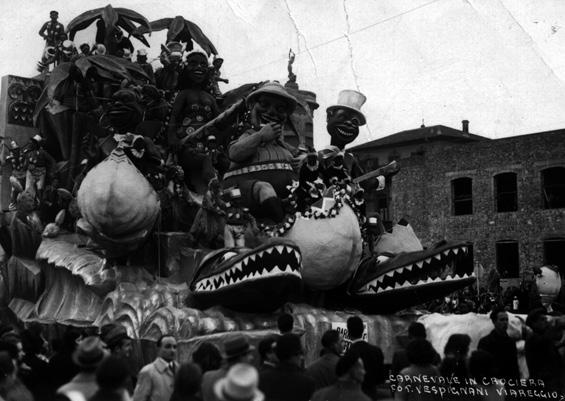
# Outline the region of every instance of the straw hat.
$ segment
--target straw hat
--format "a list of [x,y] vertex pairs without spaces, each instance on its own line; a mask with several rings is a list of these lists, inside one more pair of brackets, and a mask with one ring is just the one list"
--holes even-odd
[[247,105],[252,105],[261,94],[268,94],[277,96],[283,98],[286,102],[288,106],[289,110],[289,114],[293,112],[297,104],[297,100],[293,96],[289,94],[281,84],[275,81],[271,81],[266,83],[262,86],[250,94],[248,96],[246,100]]

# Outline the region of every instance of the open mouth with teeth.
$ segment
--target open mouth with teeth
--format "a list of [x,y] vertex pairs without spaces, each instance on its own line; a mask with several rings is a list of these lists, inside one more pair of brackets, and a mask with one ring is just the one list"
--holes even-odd
[[362,308],[372,312],[387,313],[418,305],[430,300],[441,297],[471,284],[477,280],[473,273],[458,271],[457,262],[468,256],[468,243],[443,242],[432,248],[419,251],[399,253],[395,255],[387,254],[380,254],[371,256],[362,260],[349,286],[349,293],[360,303]]
[[301,267],[302,259],[299,248],[292,241],[281,238],[274,238],[254,249],[242,248],[227,248],[212,252],[203,259],[193,280],[190,287],[196,300],[203,306],[220,304],[231,309],[243,311],[271,311],[281,306],[287,299],[289,294],[299,289],[301,284]]
[[358,136],[359,130],[357,127],[355,127],[344,125],[336,125],[333,127],[335,131],[335,133],[340,135],[346,138],[350,138]]

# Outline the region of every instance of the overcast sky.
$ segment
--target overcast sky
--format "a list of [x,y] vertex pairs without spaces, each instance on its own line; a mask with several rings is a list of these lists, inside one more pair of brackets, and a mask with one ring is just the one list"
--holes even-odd
[[[224,58],[223,77],[230,79],[229,85],[221,84],[224,91],[246,83],[269,79],[287,81],[286,59],[290,47],[297,53],[294,69],[300,88],[316,92],[321,106],[315,116],[315,143],[319,148],[330,143],[325,128],[325,108],[336,102],[338,92],[343,89],[358,89],[369,98],[363,107],[368,123],[355,144],[420,126],[423,118],[426,125],[441,124],[459,128],[463,119],[469,119],[471,132],[493,138],[518,135],[565,127],[565,1],[560,0],[201,0],[124,0],[112,2],[112,6],[132,8],[150,20],[181,15],[199,25]],[[65,24],[82,12],[107,5],[109,0],[68,1],[52,0],[0,0],[0,75],[33,76],[44,44],[37,32],[53,8],[59,11],[59,21]],[[149,57],[157,57],[165,35],[164,31],[150,37]],[[92,31],[77,35],[76,43],[92,42],[94,37]],[[135,48],[144,47],[134,39]]]

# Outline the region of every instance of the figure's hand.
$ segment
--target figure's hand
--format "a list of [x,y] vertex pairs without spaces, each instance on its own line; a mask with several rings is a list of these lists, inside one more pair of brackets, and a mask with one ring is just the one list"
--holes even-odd
[[291,160],[291,165],[294,171],[299,171],[304,161],[307,157],[307,155],[305,154],[299,154]]
[[263,143],[264,142],[269,142],[276,139],[282,135],[282,125],[277,123],[270,123],[261,128],[259,132],[260,136],[261,135]]

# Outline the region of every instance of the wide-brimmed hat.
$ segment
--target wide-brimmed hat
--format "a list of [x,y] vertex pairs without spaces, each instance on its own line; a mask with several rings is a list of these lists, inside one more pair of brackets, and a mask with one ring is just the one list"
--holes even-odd
[[272,82],[268,82],[247,96],[246,103],[250,105],[255,102],[258,97],[262,94],[268,94],[276,96],[283,98],[286,102],[288,106],[289,110],[289,114],[293,112],[297,105],[297,101],[295,97],[289,94],[281,84],[277,82],[273,81]]
[[100,338],[96,336],[88,336],[78,343],[77,348],[72,355],[72,359],[75,364],[82,368],[94,368],[98,366],[107,355],[107,354],[103,347],[103,344]]
[[239,335],[225,342],[224,347],[224,357],[229,360],[246,354],[254,350],[255,349],[249,342],[246,337]]
[[339,92],[337,104],[331,106],[326,109],[327,113],[337,108],[344,108],[355,112],[359,117],[361,126],[366,124],[366,119],[364,115],[361,111],[361,107],[366,101],[366,96],[359,92],[354,90],[343,90]]
[[232,366],[225,377],[217,381],[214,386],[214,391],[216,398],[222,401],[264,401],[264,394],[258,389],[259,377],[257,370],[251,365],[241,363]]

